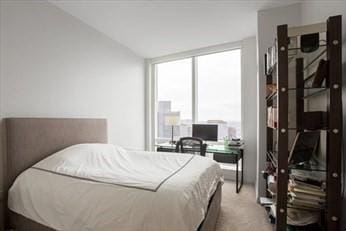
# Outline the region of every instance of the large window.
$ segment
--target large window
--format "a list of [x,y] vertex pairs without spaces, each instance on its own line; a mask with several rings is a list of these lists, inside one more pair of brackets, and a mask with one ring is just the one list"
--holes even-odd
[[192,135],[192,123],[218,124],[218,139],[221,140],[226,137],[241,137],[241,49],[233,50],[221,52],[161,63],[155,65],[156,75],[156,123],[155,136],[156,142],[166,141],[171,138],[172,130],[172,124],[176,124],[173,129],[175,140],[179,137]]
[[240,50],[235,50],[197,57],[198,83],[198,99],[197,103],[198,107],[197,113],[198,123],[218,123],[218,135],[219,139],[226,137],[241,137],[241,103],[240,99],[241,95],[241,77]]
[[193,120],[192,115],[192,58],[158,64],[156,71],[157,75],[157,116],[156,137],[163,140],[171,137],[171,125],[167,124],[167,117],[174,116],[179,117],[179,126],[174,126],[174,134],[177,136],[191,136],[190,128]]

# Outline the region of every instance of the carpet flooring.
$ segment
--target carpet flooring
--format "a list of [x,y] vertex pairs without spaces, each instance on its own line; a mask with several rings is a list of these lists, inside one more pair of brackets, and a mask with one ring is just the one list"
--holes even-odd
[[235,182],[229,181],[225,181],[222,190],[222,197],[221,208],[218,220],[215,231],[272,231],[273,227],[268,223],[267,218],[267,214],[263,207],[256,203],[254,186],[244,184],[239,194],[236,194],[235,189]]

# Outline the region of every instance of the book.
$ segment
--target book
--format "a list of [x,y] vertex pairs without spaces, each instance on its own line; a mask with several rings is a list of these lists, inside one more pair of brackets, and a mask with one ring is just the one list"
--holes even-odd
[[302,210],[313,211],[311,212],[319,211],[321,210],[320,206],[319,208],[310,207],[299,205],[295,205],[288,203],[287,202],[287,207],[290,208]]
[[291,179],[293,178],[289,179],[289,184],[292,186],[304,188],[308,189],[312,189],[316,190],[321,191],[321,187],[318,185],[311,184],[306,182],[295,179]]
[[272,115],[273,119],[272,124],[274,128],[277,128],[278,124],[278,112],[277,108],[273,108],[272,111]]
[[277,128],[277,108],[272,107],[268,107],[267,110],[267,126],[273,128]]
[[321,204],[325,202],[325,198],[326,194],[323,190],[322,186],[323,184],[320,186],[311,184],[294,179],[289,179],[288,188],[288,199],[289,197],[291,203],[293,203],[293,201],[297,201],[294,203],[299,203],[299,205],[306,206],[306,204],[302,204],[303,202],[313,204]]
[[299,192],[290,192],[288,193],[291,198],[297,198],[297,199],[313,201],[323,203],[325,202],[325,198],[323,197],[318,196],[309,194],[307,194]]
[[272,123],[272,115],[271,110],[272,112],[272,107],[268,107],[267,110],[267,126],[269,126],[270,127]]
[[289,199],[288,203],[293,206],[296,206],[300,207],[298,206],[309,208],[318,209],[322,208],[322,204],[318,202],[303,200],[298,199],[294,198],[289,198]]
[[326,195],[326,193],[322,191],[313,191],[308,189],[294,188],[290,188],[290,191],[294,192],[303,193],[311,195],[313,195],[321,197],[325,197]]
[[263,206],[269,206],[273,204],[273,199],[272,198],[264,197],[260,197],[260,204]]

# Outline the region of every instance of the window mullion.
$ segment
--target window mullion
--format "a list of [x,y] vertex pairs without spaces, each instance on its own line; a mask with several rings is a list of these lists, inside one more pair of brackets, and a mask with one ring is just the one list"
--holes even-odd
[[192,117],[193,123],[197,123],[198,121],[198,71],[197,66],[198,68],[198,62],[196,57],[192,57]]
[[151,100],[152,98],[151,104],[152,112],[150,116],[151,116],[151,125],[150,129],[152,130],[151,138],[150,142],[151,150],[154,150],[155,146],[157,133],[158,133],[157,128],[157,106],[158,92],[157,83],[158,83],[157,79],[158,75],[157,68],[157,64],[153,64],[151,70],[152,81],[151,85],[152,89],[151,94]]

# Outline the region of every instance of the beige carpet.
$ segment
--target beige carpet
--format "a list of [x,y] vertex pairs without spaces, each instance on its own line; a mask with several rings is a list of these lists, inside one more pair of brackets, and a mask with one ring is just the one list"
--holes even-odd
[[263,207],[256,203],[255,196],[255,190],[253,186],[247,185],[243,185],[243,186],[239,194],[236,194],[235,189],[235,182],[231,181],[226,181],[222,189],[222,196],[221,209],[219,217],[216,228],[216,231],[271,231],[273,230],[272,226],[268,223],[267,218],[267,214]]

